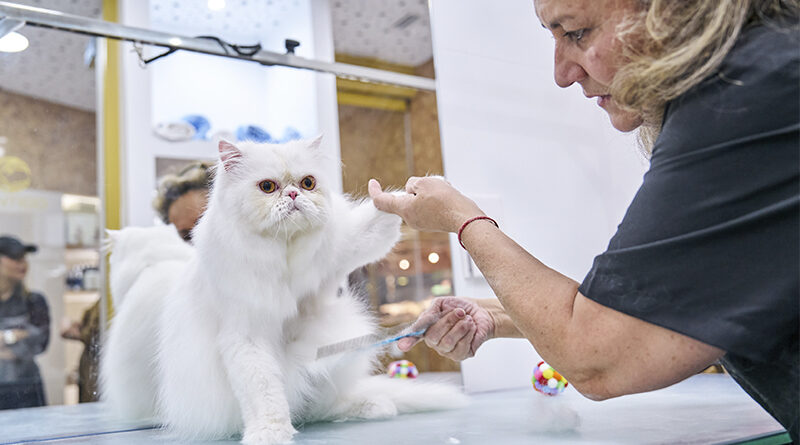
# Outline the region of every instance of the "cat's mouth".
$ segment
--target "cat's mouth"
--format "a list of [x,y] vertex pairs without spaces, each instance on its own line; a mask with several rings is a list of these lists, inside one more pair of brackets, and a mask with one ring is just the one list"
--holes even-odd
[[285,215],[291,215],[302,210],[297,206],[296,202],[293,201],[288,205],[286,207]]

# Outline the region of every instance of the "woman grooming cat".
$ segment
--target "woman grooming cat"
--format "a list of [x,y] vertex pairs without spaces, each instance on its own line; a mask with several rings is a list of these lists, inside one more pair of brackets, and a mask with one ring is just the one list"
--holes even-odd
[[[637,129],[650,156],[650,168],[606,251],[598,256],[581,284],[549,268],[500,230],[475,203],[446,182],[432,178],[409,178],[404,198],[382,193],[376,180],[368,188],[378,208],[402,215],[410,226],[425,230],[453,232],[473,259],[499,299],[442,298],[436,301],[417,321],[428,328],[423,341],[444,355],[459,360],[472,356],[484,341],[494,337],[523,337],[584,396],[597,400],[659,389],[689,378],[719,360],[744,390],[788,430],[793,441],[800,444],[800,309],[800,168],[800,2],[796,0],[534,0],[536,15],[555,41],[555,81],[561,88],[577,84],[606,111],[614,128],[625,132]],[[415,342],[405,338],[398,346],[405,351]],[[530,203],[531,215],[540,209]]]
[[[132,418],[150,415],[183,438],[221,438],[242,433],[243,444],[285,443],[295,434],[294,424],[319,420],[366,419],[389,417],[398,413],[453,407],[463,404],[464,396],[453,386],[394,381],[383,376],[372,376],[374,352],[315,360],[317,347],[376,331],[374,320],[365,306],[346,287],[340,295],[338,291],[350,271],[386,256],[400,236],[400,217],[376,210],[371,201],[354,202],[331,190],[325,167],[330,164],[316,140],[274,145],[247,143],[236,146],[223,141],[219,146],[220,156],[207,210],[191,234],[195,249],[169,291],[148,307],[135,303],[137,282],[130,286],[119,317],[142,320],[146,312],[159,317],[154,333],[132,331],[131,324],[112,325],[108,344],[115,346],[104,359],[102,377],[109,401],[122,414]],[[125,230],[113,236],[111,279],[125,268],[125,259],[113,257],[127,250],[125,245],[139,241],[127,240]],[[143,383],[127,389],[119,373],[141,372]],[[136,363],[129,351],[146,351],[151,359]]]

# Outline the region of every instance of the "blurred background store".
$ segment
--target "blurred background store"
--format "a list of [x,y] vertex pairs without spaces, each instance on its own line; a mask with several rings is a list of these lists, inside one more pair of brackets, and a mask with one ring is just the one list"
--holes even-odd
[[[462,13],[457,3],[411,0],[17,0],[4,5],[38,8],[186,37],[207,36],[227,51],[248,54],[256,43],[263,50],[326,63],[336,62],[421,78],[427,87],[409,87],[390,82],[366,82],[321,71],[269,65],[181,50],[150,61],[167,51],[163,47],[108,39],[28,24],[0,39],[0,234],[11,234],[40,247],[30,259],[27,286],[46,295],[52,317],[50,346],[37,359],[43,374],[49,405],[79,402],[78,383],[94,377],[78,372],[86,345],[100,340],[74,334],[100,314],[100,332],[113,313],[104,290],[103,229],[156,224],[158,219],[152,205],[158,179],[196,160],[215,161],[218,138],[281,141],[324,134],[323,148],[342,162],[337,187],[355,197],[365,196],[367,179],[374,177],[386,186],[401,188],[409,175],[441,174],[471,196],[526,248],[535,249],[544,261],[578,279],[588,270],[593,255],[602,251],[639,182],[645,165],[631,138],[608,130],[603,113],[574,91],[565,94],[548,81],[532,80],[552,76],[552,65],[530,65],[527,57],[534,52],[551,53],[552,40],[530,24],[530,2],[518,1],[480,15]],[[355,272],[352,279],[388,328],[413,321],[432,297],[447,295],[491,297],[491,289],[450,234],[422,233],[403,227],[403,240],[385,260]],[[529,385],[530,363],[538,358],[527,341],[504,340],[485,345],[480,356],[460,364],[444,359],[421,344],[405,355],[423,372],[461,371],[466,385],[479,389]],[[509,365],[497,370],[495,353],[510,358]],[[507,23],[509,16],[520,17],[519,23]],[[12,28],[0,23],[4,35]],[[552,104],[533,108],[531,102]]]

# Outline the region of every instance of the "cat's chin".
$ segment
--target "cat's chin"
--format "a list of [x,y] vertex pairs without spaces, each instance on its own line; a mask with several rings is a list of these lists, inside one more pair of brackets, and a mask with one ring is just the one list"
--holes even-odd
[[304,214],[302,210],[296,209],[286,213],[279,219],[261,230],[263,236],[284,239],[290,239],[300,235],[308,233],[320,228],[320,223],[316,224]]

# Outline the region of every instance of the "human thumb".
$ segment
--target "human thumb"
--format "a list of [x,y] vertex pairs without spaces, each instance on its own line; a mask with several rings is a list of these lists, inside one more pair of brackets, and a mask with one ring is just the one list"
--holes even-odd
[[394,202],[394,195],[383,192],[382,188],[379,182],[374,179],[370,179],[368,183],[368,192],[373,201],[373,203],[377,209],[387,212],[393,212]]
[[409,350],[420,341],[423,339],[420,337],[407,337],[398,341],[398,347],[400,350],[405,352]]
[[368,182],[368,190],[370,197],[374,199],[382,193],[383,193],[382,188],[380,184],[377,180],[371,178]]

